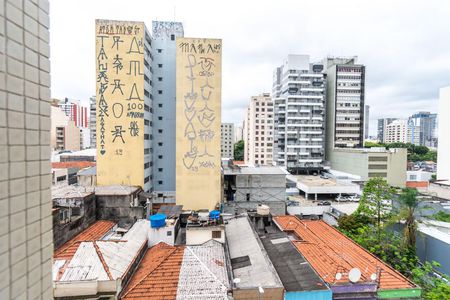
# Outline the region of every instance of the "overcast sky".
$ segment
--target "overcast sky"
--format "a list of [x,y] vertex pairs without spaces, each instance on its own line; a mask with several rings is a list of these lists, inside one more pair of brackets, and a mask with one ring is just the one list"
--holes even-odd
[[421,110],[437,112],[438,88],[450,85],[450,1],[391,1],[342,1],[338,0],[324,1],[245,1],[187,1],[161,0],[157,1],[107,0],[51,0],[50,10],[52,97],[60,98],[67,97],[88,101],[89,97],[95,94],[95,56],[94,19],[107,19],[144,21],[151,32],[151,20],[183,21],[185,37],[200,37],[221,38],[223,42],[223,57],[222,122],[241,123],[250,96],[271,91],[273,71],[288,54],[309,54],[312,60],[319,60],[326,56],[358,56],[358,62],[366,65],[366,104],[370,105],[370,134],[376,133],[376,119],[382,117],[406,117],[412,113]]

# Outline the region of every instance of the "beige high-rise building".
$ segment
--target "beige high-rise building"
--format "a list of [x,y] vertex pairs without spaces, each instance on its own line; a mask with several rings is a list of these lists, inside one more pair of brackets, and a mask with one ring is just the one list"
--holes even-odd
[[97,164],[97,185],[127,185],[140,186],[147,192],[151,191],[151,170],[152,128],[151,71],[150,67],[151,57],[151,45],[150,36],[143,22],[103,20],[96,20],[96,110],[97,118],[96,122]]
[[264,93],[260,95],[251,97],[249,105],[247,109],[244,124],[244,159],[247,164],[258,165],[272,165],[273,159],[273,147],[274,121],[273,102],[269,93]]
[[204,209],[214,209],[216,205],[222,198],[221,171],[221,154],[220,150],[221,138],[220,130],[221,124],[221,75],[222,43],[219,39],[183,38],[176,38],[176,152],[176,200],[177,204],[183,205],[183,209],[193,210]]
[[400,120],[395,120],[393,121],[389,124],[385,126],[384,137],[384,142],[387,143],[393,143],[397,142],[406,143],[408,139],[408,121],[406,120],[402,120],[398,119]]
[[54,150],[64,150],[77,151],[81,149],[80,130],[75,124],[75,122],[68,117],[59,107],[51,106],[51,148]]
[[52,280],[52,262],[53,246],[50,157],[50,90],[49,4],[47,0],[35,1],[25,0],[23,1],[0,1],[0,8],[0,299],[53,299]]

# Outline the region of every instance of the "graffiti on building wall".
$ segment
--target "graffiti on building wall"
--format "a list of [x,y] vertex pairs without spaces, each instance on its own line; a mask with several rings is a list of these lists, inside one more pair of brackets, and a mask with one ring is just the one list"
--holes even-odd
[[152,34],[153,38],[158,38],[165,37],[169,38],[172,34],[180,36],[184,35],[183,34],[183,28],[182,23],[178,22],[165,22],[153,21],[152,26]]

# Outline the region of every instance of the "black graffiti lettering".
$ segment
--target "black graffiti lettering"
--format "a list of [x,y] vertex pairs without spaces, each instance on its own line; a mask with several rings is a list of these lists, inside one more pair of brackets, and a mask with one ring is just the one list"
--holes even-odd
[[133,84],[130,94],[129,98],[126,100],[138,100],[143,101],[145,100],[141,99],[137,89],[136,83],[133,83]]
[[106,36],[97,36],[97,38],[99,38],[101,42],[101,46],[103,49],[104,45],[104,41],[105,37],[107,39],[110,37]]
[[125,131],[126,130],[123,130],[121,125],[114,126],[114,128],[116,129],[111,131],[111,132],[113,136],[113,142],[112,140],[113,144],[117,138],[120,138],[122,142],[122,143],[126,143],[125,142],[122,135]]
[[136,60],[131,60],[129,64],[129,73],[128,71],[127,75],[131,75],[133,73],[134,76],[140,75],[144,75],[145,74],[141,73],[141,62]]
[[137,121],[134,121],[130,122],[130,126],[129,128],[131,137],[132,136],[139,136],[139,128],[138,123]]
[[121,63],[122,59],[122,57],[121,59],[117,53],[116,56],[114,58],[113,64],[113,68],[117,69],[116,70],[116,74],[118,74],[119,70],[122,70],[123,66],[122,61]]
[[134,118],[142,118],[144,117],[144,113],[140,112],[128,112],[127,115],[127,117]]
[[99,94],[104,94],[104,93],[106,90],[108,86],[108,84],[106,83],[100,83]]
[[129,51],[127,52],[128,54],[133,53],[143,54],[141,48],[143,45],[142,39],[138,41],[136,37],[133,37],[132,41],[130,45]]
[[122,116],[123,112],[124,109],[122,104],[120,103],[114,103],[112,107],[113,114],[115,118],[120,118]]
[[125,85],[120,83],[122,81],[119,79],[114,79],[114,83],[110,84],[113,85],[114,85],[114,87],[111,93],[111,95],[112,93],[113,95],[116,90],[117,88],[123,96],[123,92],[121,87]]
[[[122,41],[120,36],[119,36],[113,36],[113,44],[111,48],[114,48],[115,45],[116,47],[117,52],[119,49],[120,42],[121,43],[125,42],[123,40]],[[116,27],[116,32],[117,30],[117,25]]]

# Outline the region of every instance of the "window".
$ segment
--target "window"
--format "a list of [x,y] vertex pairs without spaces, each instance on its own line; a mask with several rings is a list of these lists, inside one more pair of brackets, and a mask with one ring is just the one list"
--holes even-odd
[[158,181],[158,184],[161,185],[163,184],[163,181],[159,180],[161,181]]
[[163,197],[163,193],[159,193],[158,192],[157,197],[162,198]]
[[163,168],[158,168],[158,172],[162,172],[163,170]]
[[167,236],[172,236],[172,231],[167,231]]
[[158,120],[163,120],[163,117],[162,116],[158,116]]
[[220,239],[221,237],[221,231],[212,231],[212,238],[215,239]]
[[149,182],[150,178],[147,176],[146,178],[145,176],[144,183],[145,183]]
[[410,175],[410,180],[413,181],[417,180],[417,175]]
[[163,65],[162,64],[158,64],[158,68],[162,68]]
[[145,163],[144,165],[144,169],[148,169],[150,166],[150,164],[149,163]]
[[163,146],[163,143],[162,142],[158,142],[158,146]]
[[158,159],[163,159],[163,155],[158,155]]
[[163,106],[162,102],[161,104],[160,102],[158,105],[159,108],[162,108]]
[[159,53],[162,53],[162,49],[157,49],[158,54]]
[[158,129],[158,133],[163,133],[163,129]]
[[250,201],[250,193],[247,193],[246,196],[246,201]]
[[162,77],[158,77],[158,81],[162,81],[164,79]]
[[173,34],[171,34],[171,40],[174,41],[175,39],[175,35]]

